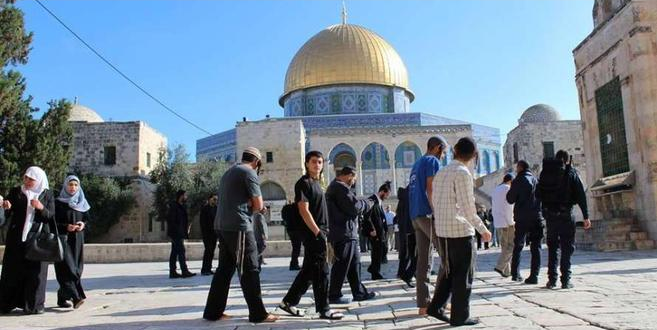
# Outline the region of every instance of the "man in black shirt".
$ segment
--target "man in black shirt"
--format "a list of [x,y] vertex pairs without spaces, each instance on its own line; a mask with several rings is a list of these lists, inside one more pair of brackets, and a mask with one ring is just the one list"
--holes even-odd
[[[189,271],[187,267],[184,243],[184,239],[188,237],[189,229],[187,209],[185,203],[187,199],[187,193],[183,190],[178,190],[176,193],[176,200],[170,204],[167,222],[167,233],[171,240],[172,244],[169,263],[170,274],[169,275],[170,278],[184,278],[194,276],[196,274]],[[179,262],[182,274],[176,272],[176,259]]]
[[584,186],[576,170],[570,165],[568,152],[560,149],[556,154],[554,159],[546,159],[543,163],[543,170],[540,176],[536,196],[542,203],[542,209],[547,225],[548,267],[548,281],[545,288],[551,289],[555,288],[558,274],[557,270],[558,252],[561,248],[561,257],[560,268],[562,289],[569,289],[573,287],[570,281],[571,271],[571,257],[575,249],[574,242],[576,227],[572,212],[575,204],[579,206],[584,219],[584,229],[588,229],[592,226],[589,217]]
[[215,273],[212,270],[212,261],[214,257],[214,253],[217,246],[217,239],[216,234],[214,231],[214,219],[216,214],[218,198],[216,194],[211,194],[208,199],[206,204],[201,208],[199,220],[204,247],[203,261],[201,271],[201,275],[211,275]]
[[327,259],[328,214],[326,200],[320,183],[324,160],[322,154],[317,151],[310,151],[305,158],[306,174],[299,179],[295,185],[295,201],[302,219],[306,226],[302,229],[305,254],[302,267],[278,308],[280,308],[293,316],[301,317],[305,316],[305,311],[295,307],[312,283],[316,310],[320,315],[320,319],[330,319],[334,320],[343,318],[343,313],[331,311],[328,300],[329,270]]
[[389,197],[391,188],[390,186],[390,182],[388,181],[379,188],[378,193],[369,197],[369,200],[372,201],[373,205],[372,209],[366,214],[364,223],[363,230],[369,237],[372,248],[371,259],[371,263],[367,271],[371,273],[372,280],[385,279],[380,272],[384,257],[383,253],[387,248],[385,242],[387,234],[387,227],[385,213],[381,203]]
[[367,290],[361,281],[360,266],[360,250],[358,246],[358,218],[372,208],[372,202],[367,199],[358,198],[351,188],[356,182],[356,171],[352,167],[346,166],[338,171],[336,179],[331,182],[326,192],[326,200],[328,205],[330,233],[328,238],[333,247],[335,259],[331,272],[329,300],[332,304],[344,304],[350,302],[342,297],[342,286],[346,277],[350,285],[354,301],[362,301],[374,298],[375,294]]

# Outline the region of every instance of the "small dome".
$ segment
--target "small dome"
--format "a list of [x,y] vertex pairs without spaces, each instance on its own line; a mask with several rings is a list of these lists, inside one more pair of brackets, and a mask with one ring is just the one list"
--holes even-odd
[[526,123],[537,123],[546,122],[557,121],[561,120],[560,114],[552,107],[548,105],[544,104],[538,104],[530,107],[524,111],[518,122],[521,124]]
[[79,104],[74,104],[71,109],[69,119],[70,122],[88,122],[92,123],[105,122],[100,115],[99,115],[93,110],[87,107],[83,106]]

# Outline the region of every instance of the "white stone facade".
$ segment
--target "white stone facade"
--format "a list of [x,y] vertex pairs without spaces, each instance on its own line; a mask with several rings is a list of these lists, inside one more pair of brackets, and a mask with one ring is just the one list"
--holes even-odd
[[[648,231],[652,237],[657,237],[657,118],[657,32],[657,1],[640,0],[630,1],[603,1],[597,0],[594,9],[595,29],[573,52],[576,66],[576,82],[579,94],[581,116],[584,123],[584,145],[586,152],[586,164],[588,181],[593,185],[593,217],[597,219],[636,215],[642,227]],[[599,92],[612,81],[617,81],[622,102],[620,118],[624,121],[624,136],[600,133],[605,127],[600,126],[600,109],[607,106]],[[601,151],[623,138],[627,141],[621,145],[627,155],[624,168],[627,172],[609,176],[610,166],[603,166],[603,158],[609,157]]]

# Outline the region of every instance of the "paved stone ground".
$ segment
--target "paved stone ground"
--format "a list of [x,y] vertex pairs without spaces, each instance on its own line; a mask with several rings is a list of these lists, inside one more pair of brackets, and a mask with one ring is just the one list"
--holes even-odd
[[[168,280],[166,263],[141,263],[137,264],[94,264],[86,266],[84,284],[87,289],[88,300],[78,311],[56,308],[56,285],[51,269],[45,315],[23,316],[18,310],[7,316],[0,316],[0,330],[29,329],[90,329],[162,330],[171,329],[310,329],[326,327],[338,329],[444,329],[449,325],[433,319],[416,317],[415,291],[406,287],[400,280],[364,281],[367,287],[380,293],[376,300],[332,307],[346,311],[347,316],[344,320],[332,322],[319,320],[314,312],[302,319],[283,316],[282,320],[272,325],[253,325],[246,320],[247,309],[235,278],[231,289],[228,312],[236,318],[230,321],[206,322],[201,317],[211,277],[198,276],[190,279]],[[513,283],[491,271],[499,252],[494,249],[480,253],[478,260],[478,270],[472,301],[472,315],[481,318],[482,324],[476,328],[497,329],[540,329],[563,330],[616,329],[657,329],[657,251],[603,253],[577,252],[574,261],[574,290],[548,290],[540,287]],[[285,293],[295,274],[287,270],[287,258],[271,258],[263,270],[262,284],[265,303],[272,312]],[[389,264],[385,266],[385,276],[392,279],[397,264],[394,252]],[[310,293],[300,303],[304,306],[313,306]],[[192,269],[198,271],[200,262],[191,262]],[[545,267],[540,280],[542,285],[545,280]],[[529,261],[525,258],[521,266],[527,266]]]

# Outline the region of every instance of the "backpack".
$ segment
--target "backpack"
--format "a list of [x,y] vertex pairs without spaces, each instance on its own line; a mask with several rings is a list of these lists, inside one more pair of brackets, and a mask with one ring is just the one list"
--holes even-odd
[[299,212],[298,207],[296,203],[290,203],[283,206],[281,212],[281,216],[284,224],[288,233],[292,232],[296,232],[301,230],[306,226]]
[[543,160],[543,167],[539,177],[536,194],[540,201],[545,204],[570,205],[571,204],[571,180],[569,179],[570,175],[571,167],[570,163],[564,166],[563,162],[561,160],[553,158],[548,158]]

